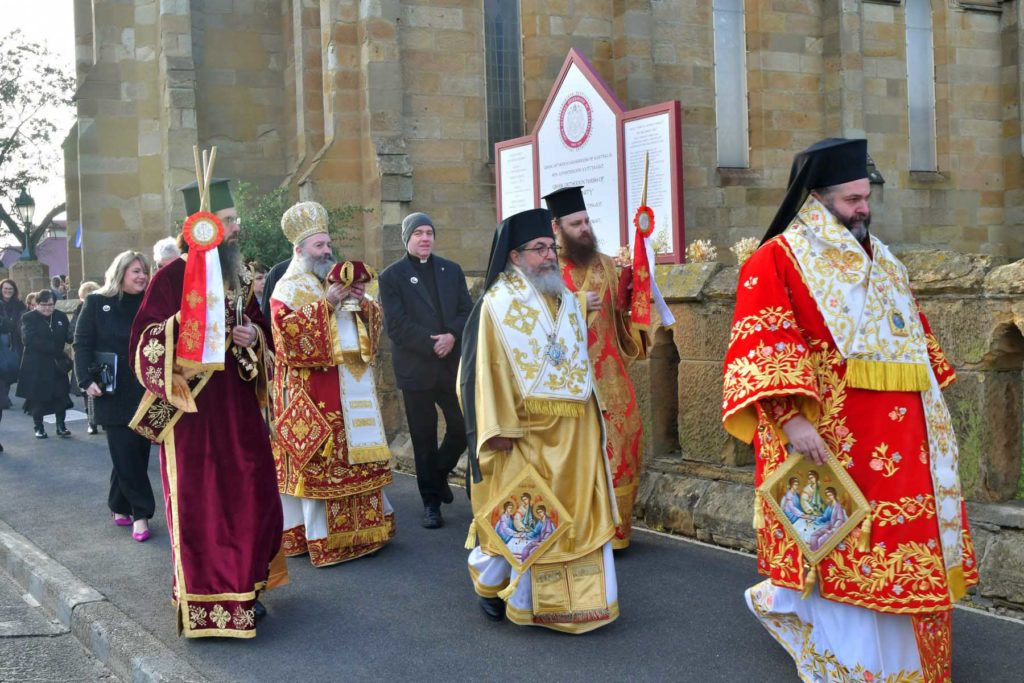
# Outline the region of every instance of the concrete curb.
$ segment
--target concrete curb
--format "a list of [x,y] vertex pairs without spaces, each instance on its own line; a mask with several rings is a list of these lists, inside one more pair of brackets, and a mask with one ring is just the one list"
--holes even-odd
[[80,580],[66,568],[54,560],[4,522],[0,520],[0,565],[30,594],[76,637],[85,648],[121,680],[136,683],[202,683],[208,680],[98,592]]

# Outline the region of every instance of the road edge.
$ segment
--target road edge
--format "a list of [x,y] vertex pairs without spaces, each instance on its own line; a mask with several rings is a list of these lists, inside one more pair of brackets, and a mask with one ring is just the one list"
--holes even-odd
[[99,592],[81,580],[68,569],[46,554],[28,539],[0,519],[0,564],[15,581],[75,636],[82,646],[121,680],[133,683],[204,683],[208,680]]

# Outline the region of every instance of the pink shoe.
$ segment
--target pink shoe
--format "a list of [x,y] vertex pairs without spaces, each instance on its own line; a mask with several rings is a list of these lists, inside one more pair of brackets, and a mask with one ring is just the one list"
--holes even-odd
[[134,523],[130,517],[124,517],[118,518],[112,512],[112,519],[114,524],[118,526],[130,526]]
[[151,535],[149,529],[146,529],[140,532],[132,532],[132,538],[138,542],[143,542],[149,539]]

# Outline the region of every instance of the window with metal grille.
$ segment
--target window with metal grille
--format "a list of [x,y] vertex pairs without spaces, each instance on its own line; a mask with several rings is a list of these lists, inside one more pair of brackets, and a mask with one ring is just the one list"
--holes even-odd
[[523,119],[521,58],[521,38],[519,4],[518,0],[484,0],[485,58],[488,137],[488,157],[493,162],[495,143],[521,136],[524,128]]

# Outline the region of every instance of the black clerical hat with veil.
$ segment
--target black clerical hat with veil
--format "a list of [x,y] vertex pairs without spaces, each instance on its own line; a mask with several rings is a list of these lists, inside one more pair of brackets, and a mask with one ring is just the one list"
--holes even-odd
[[465,418],[470,470],[473,481],[478,482],[482,479],[477,459],[475,399],[476,357],[480,312],[483,296],[507,266],[509,254],[515,249],[539,237],[554,238],[551,212],[546,209],[539,208],[524,211],[506,218],[498,227],[493,237],[488,266],[480,299],[475,304],[468,318],[462,334],[459,378],[462,407]]
[[546,195],[543,197],[548,208],[555,218],[561,218],[571,214],[587,210],[583,195],[583,186],[572,186],[559,189]]
[[867,160],[867,141],[863,139],[827,138],[812,145],[796,155],[792,165],[786,194],[775,217],[761,242],[763,244],[786,229],[796,216],[811,191],[868,177]]

